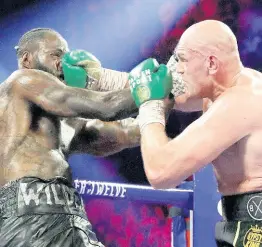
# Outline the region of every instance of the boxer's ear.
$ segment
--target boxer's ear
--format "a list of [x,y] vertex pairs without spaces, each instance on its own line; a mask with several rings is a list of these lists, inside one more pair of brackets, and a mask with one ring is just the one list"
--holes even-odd
[[216,74],[219,68],[219,60],[214,56],[209,56],[207,59],[207,66],[209,74],[212,75]]
[[31,53],[27,51],[25,51],[22,56],[20,62],[23,68],[30,69],[32,69],[33,57]]

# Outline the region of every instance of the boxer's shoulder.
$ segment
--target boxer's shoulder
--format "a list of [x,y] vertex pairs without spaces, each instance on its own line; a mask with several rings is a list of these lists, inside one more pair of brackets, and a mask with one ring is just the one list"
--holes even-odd
[[262,100],[262,94],[260,98],[252,89],[250,85],[246,84],[241,84],[243,85],[236,85],[227,89],[217,97],[214,101],[206,100],[204,105],[206,110],[212,110],[214,113],[218,111],[220,112],[224,110],[226,114],[229,114],[237,112],[247,113],[250,115],[251,111],[249,110],[252,109],[257,108],[257,106]]
[[[35,80],[33,79],[47,79],[57,81],[59,81],[60,80],[53,75],[47,72],[35,69],[19,69],[12,72],[12,73],[8,78],[7,80],[11,82],[19,82],[23,81],[30,82]],[[59,83],[63,84],[62,82]]]
[[25,91],[32,94],[35,93],[39,93],[48,88],[51,90],[52,86],[56,86],[63,87],[66,85],[57,78],[51,74],[46,72],[34,69],[20,69],[15,71],[8,77],[6,81],[11,85],[11,91],[19,94]]
[[28,76],[45,75],[47,76],[52,75],[48,73],[40,70],[34,69],[18,69],[14,71],[13,71],[9,77],[10,79],[17,78],[18,78],[22,76]]
[[[246,93],[250,92],[250,93],[254,92],[258,93],[259,92],[257,91],[262,89],[262,82],[261,84],[262,78],[262,73],[253,69],[245,68],[239,77],[237,83],[237,88],[247,89]],[[249,91],[250,88],[254,89],[253,91]]]
[[262,116],[262,106],[261,108],[262,100],[262,84],[260,80],[261,85],[253,86],[258,82],[254,82],[260,77],[255,77],[250,74],[246,74],[238,78],[238,82],[233,86],[227,89],[214,101],[210,104],[207,100],[206,103],[206,107],[208,110],[210,116],[222,116],[223,114],[223,119],[227,121],[233,116],[240,121],[244,121],[248,126],[252,126],[256,125],[261,122],[262,123],[261,114]]

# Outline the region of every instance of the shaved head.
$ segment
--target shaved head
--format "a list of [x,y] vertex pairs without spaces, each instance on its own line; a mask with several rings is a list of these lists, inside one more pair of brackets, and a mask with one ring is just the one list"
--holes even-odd
[[219,21],[213,20],[206,20],[195,24],[189,27],[182,35],[177,48],[179,50],[188,49],[199,52],[203,55],[208,56],[212,55],[216,56],[219,60],[223,59],[224,55],[229,56],[235,55],[239,56],[238,53],[238,47],[236,38],[234,34],[230,28],[225,24]]
[[230,28],[225,24],[219,21],[213,20],[207,20],[195,24],[189,27],[183,34],[180,39],[176,49],[176,54],[178,59],[178,63],[176,68],[178,73],[180,73],[187,89],[188,94],[191,97],[198,97],[203,98],[207,97],[214,98],[214,88],[219,90],[233,84],[233,79],[241,70],[243,66],[240,59],[236,37]]

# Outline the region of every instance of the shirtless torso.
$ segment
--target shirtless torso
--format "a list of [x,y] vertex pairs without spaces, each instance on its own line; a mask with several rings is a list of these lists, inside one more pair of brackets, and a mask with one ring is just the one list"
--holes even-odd
[[[52,76],[40,71],[28,70],[24,70],[16,72],[0,85],[0,176],[0,187],[10,181],[26,176],[32,176],[44,179],[49,179],[58,176],[62,176],[71,181],[71,173],[66,159],[69,154],[73,152],[86,152],[97,154],[90,146],[94,145],[94,149],[104,151],[107,153],[117,152],[127,147],[131,146],[138,145],[140,136],[138,127],[133,125],[131,128],[132,141],[128,141],[127,135],[129,134],[127,125],[124,132],[120,124],[115,122],[103,124],[95,122],[94,125],[86,125],[87,122],[82,119],[76,120],[76,117],[81,117],[88,116],[88,111],[90,114],[90,118],[94,116],[91,108],[98,109],[96,101],[101,101],[100,93],[84,90],[80,90],[85,101],[77,100],[77,96],[82,97],[76,91],[69,94],[76,98],[76,103],[80,105],[71,112],[71,108],[75,103],[67,103],[71,105],[66,106],[67,102],[61,103],[61,95],[66,87]],[[74,144],[65,146],[64,138],[68,138],[68,133],[63,132],[64,120],[73,128],[73,135],[70,137]],[[22,92],[21,87],[29,86],[36,82],[38,83],[37,88],[55,86],[48,94],[45,90],[33,92],[34,88],[29,88],[26,93]],[[16,79],[24,76],[31,79],[23,85],[24,78],[17,82]],[[114,100],[127,101],[123,98],[113,96]],[[82,105],[90,100],[91,105],[87,106]],[[55,90],[59,93],[50,95],[50,92]],[[109,151],[107,145],[110,139],[110,152]],[[87,138],[81,138],[82,133]],[[42,97],[42,101],[37,101]],[[111,104],[116,106],[119,104]]]
[[[262,190],[262,148],[261,144],[262,140],[262,119],[261,115],[262,95],[262,77],[261,73],[249,69],[245,69],[244,74],[239,77],[237,85],[231,90],[240,91],[238,90],[244,91],[247,97],[253,97],[253,103],[252,101],[253,108],[249,111],[256,114],[250,114],[243,109],[239,108],[239,111],[243,111],[243,122],[247,118],[251,118],[255,117],[256,119],[251,132],[227,149],[213,161],[214,170],[218,183],[219,191],[224,195],[229,195]],[[203,110],[205,112],[212,106],[212,102],[206,98],[204,101]],[[243,102],[245,102],[245,98],[243,98]],[[232,114],[230,111],[228,114]],[[236,131],[238,129],[236,125]]]
[[69,166],[65,159],[63,152],[61,149],[60,142],[61,135],[60,130],[60,122],[59,118],[46,112],[39,107],[28,102],[12,94],[11,89],[11,85],[8,83],[3,83],[0,87],[1,98],[0,102],[1,108],[1,124],[0,129],[1,134],[0,147],[1,158],[0,175],[0,184],[2,185],[11,180],[26,176],[35,176],[45,179],[52,178],[56,176],[65,176],[66,178],[70,178]]

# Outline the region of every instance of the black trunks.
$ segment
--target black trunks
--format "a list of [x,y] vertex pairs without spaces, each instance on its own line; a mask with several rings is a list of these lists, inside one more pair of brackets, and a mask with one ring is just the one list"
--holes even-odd
[[92,231],[91,225],[87,218],[81,198],[73,186],[65,178],[59,177],[49,180],[45,180],[34,177],[25,177],[18,180],[10,182],[0,189],[0,247],[46,247],[44,246],[68,247],[74,246],[81,247],[94,247],[103,246],[97,239],[95,235]]
[[218,247],[262,247],[262,192],[256,192],[252,193],[247,193],[238,195],[228,196],[222,196],[222,204],[223,214],[224,220],[217,223],[216,228],[216,240]]

